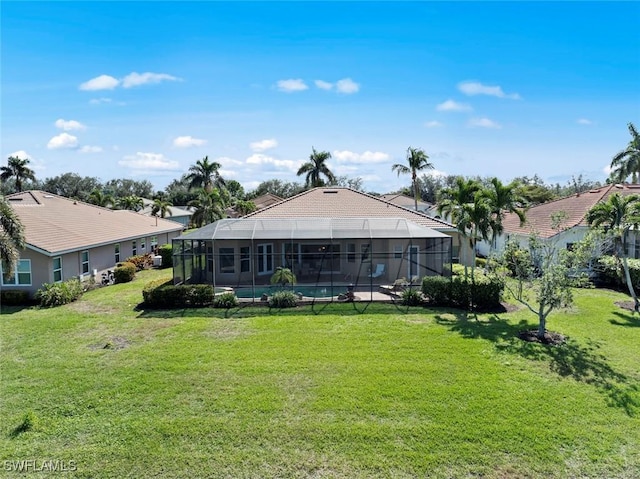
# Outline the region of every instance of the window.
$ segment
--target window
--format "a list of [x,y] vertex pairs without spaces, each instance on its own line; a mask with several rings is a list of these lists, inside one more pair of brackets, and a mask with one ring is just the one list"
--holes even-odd
[[251,272],[251,262],[250,247],[240,247],[240,272]]
[[414,276],[418,276],[419,272],[419,246],[409,246],[408,251],[408,277],[413,278]]
[[395,245],[394,248],[394,258],[397,259],[402,259],[403,248],[402,245]]
[[88,274],[89,272],[90,267],[89,262],[89,252],[84,250],[81,254],[81,270],[82,274]]
[[115,252],[115,262],[116,264],[120,262],[120,244],[115,244],[114,250]]
[[361,262],[366,263],[370,262],[370,255],[369,253],[370,249],[370,245],[368,244],[362,244],[361,247]]
[[144,254],[146,249],[146,245],[145,238],[140,238],[140,249],[143,254]]
[[133,241],[132,242],[132,256],[137,256],[137,244],[135,240]]
[[347,246],[347,259],[348,263],[355,263],[356,251],[356,247],[355,243],[348,243]]
[[273,244],[258,244],[257,247],[258,274],[267,274],[273,272]]
[[62,258],[60,257],[57,257],[53,258],[53,278],[54,282],[61,282],[62,280]]
[[219,267],[220,273],[235,273],[234,255],[234,248],[219,248]]
[[0,278],[2,285],[22,285],[27,286],[31,285],[31,263],[29,259],[20,259],[18,262],[13,272],[9,273],[9,269],[5,263],[0,264]]
[[158,244],[157,236],[152,236],[151,239],[150,245],[152,250],[155,250]]

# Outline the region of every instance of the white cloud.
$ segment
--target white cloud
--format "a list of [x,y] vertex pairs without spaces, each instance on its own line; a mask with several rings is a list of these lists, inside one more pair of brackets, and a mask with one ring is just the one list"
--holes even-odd
[[89,101],[90,104],[95,105],[109,103],[113,102],[111,98],[107,98],[103,97],[102,98],[98,98],[92,99]]
[[50,139],[47,145],[47,149],[75,149],[78,145],[78,139],[74,136],[67,133],[62,133],[59,135],[55,136]]
[[455,111],[459,112],[466,111],[470,111],[473,109],[469,104],[459,103],[450,99],[446,101],[437,105],[436,108],[439,111]]
[[234,166],[238,167],[239,166],[244,166],[245,164],[244,162],[227,157],[221,157],[214,160],[219,163],[224,167]]
[[433,120],[435,121],[430,121],[425,123],[424,126],[428,128],[433,128],[442,127],[443,125],[441,122],[437,121]]
[[94,146],[86,145],[81,147],[78,151],[81,153],[98,153],[103,152],[103,148],[99,146]]
[[267,139],[250,143],[250,147],[253,151],[258,152],[262,152],[267,150],[272,149],[278,146],[277,140],[272,138],[273,139]]
[[337,150],[332,153],[332,155],[338,162],[349,163],[366,163],[371,164],[387,162],[390,158],[388,154],[381,152],[366,151],[362,153],[357,153],[346,150]]
[[276,83],[279,90],[287,93],[307,90],[308,87],[302,79],[289,79],[285,80],[280,80]]
[[128,155],[118,162],[119,165],[130,168],[137,171],[154,171],[177,170],[179,169],[179,163],[176,161],[170,160],[166,158],[162,154],[138,152],[134,155]]
[[488,86],[478,82],[466,81],[468,82],[462,82],[458,84],[458,89],[463,93],[469,96],[482,95],[494,96],[499,98],[520,99],[520,95],[516,93],[508,94],[505,93],[500,86]]
[[336,81],[336,88],[337,92],[345,94],[351,94],[356,93],[360,90],[360,85],[352,80],[351,78],[347,78]]
[[301,163],[300,161],[286,160],[280,160],[260,153],[256,153],[246,158],[246,163],[252,165],[272,165],[278,168],[287,169],[293,171],[297,171]]
[[22,150],[19,150],[9,154],[8,156],[15,157],[22,159],[24,159],[31,160],[32,158],[26,151]]
[[469,121],[469,126],[473,127],[477,127],[495,129],[500,129],[501,125],[487,118],[474,118]]
[[141,73],[133,72],[122,79],[122,88],[128,88],[148,84],[156,84],[165,81],[180,81],[181,79],[165,73],[157,73],[149,72]]
[[111,76],[107,75],[100,75],[80,85],[79,89],[87,91],[106,90],[112,90],[118,86],[120,82],[119,80]]
[[331,90],[334,86],[333,84],[322,80],[315,80],[315,82],[314,82],[317,88],[324,90]]
[[80,130],[85,130],[86,126],[79,122],[74,120],[69,120],[59,119],[55,122],[55,126],[60,129],[67,131]]
[[581,118],[577,120],[577,123],[581,125],[592,125],[593,123],[591,120],[583,118]]
[[207,141],[203,139],[194,138],[190,136],[182,136],[176,137],[173,141],[173,146],[177,148],[187,148],[197,146],[201,146],[206,145]]
[[610,165],[611,164],[607,164],[602,170],[606,175],[610,175],[613,170],[612,169]]

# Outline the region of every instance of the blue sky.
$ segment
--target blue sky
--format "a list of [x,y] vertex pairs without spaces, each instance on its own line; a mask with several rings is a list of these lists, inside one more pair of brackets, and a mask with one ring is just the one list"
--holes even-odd
[[404,161],[407,146],[424,148],[439,173],[496,176],[506,181],[518,175],[539,175],[547,181],[564,184],[575,174],[602,181],[611,158],[629,142],[628,121],[640,126],[640,2],[350,2],[136,2],[1,2],[1,152],[5,160],[10,154],[28,155],[39,179],[70,171],[106,180],[121,177],[149,180],[160,190],[204,155],[221,163],[224,178],[237,180],[249,190],[266,179],[302,180],[294,174],[314,148],[331,152],[330,168],[337,174],[363,178],[365,189],[384,193],[409,184],[410,179],[391,172],[391,164]]

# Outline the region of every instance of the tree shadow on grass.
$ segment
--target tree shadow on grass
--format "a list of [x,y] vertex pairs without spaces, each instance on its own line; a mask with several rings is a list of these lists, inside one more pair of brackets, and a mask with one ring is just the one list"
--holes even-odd
[[470,321],[468,313],[450,311],[445,314],[435,314],[436,322],[467,338],[484,339],[493,342],[498,351],[519,355],[529,360],[548,362],[550,370],[562,377],[566,377],[593,386],[608,397],[608,404],[622,409],[630,416],[635,416],[640,410],[640,385],[631,378],[615,370],[609,365],[605,356],[600,350],[600,344],[594,340],[588,340],[584,346],[569,337],[566,343],[558,346],[552,346],[522,341],[517,337],[518,332],[531,326],[524,320],[517,324],[511,324],[494,314],[487,319]]
[[616,311],[612,313],[623,321],[619,321],[615,319],[611,319],[609,322],[614,325],[626,327],[640,327],[640,317],[633,314],[623,313]]

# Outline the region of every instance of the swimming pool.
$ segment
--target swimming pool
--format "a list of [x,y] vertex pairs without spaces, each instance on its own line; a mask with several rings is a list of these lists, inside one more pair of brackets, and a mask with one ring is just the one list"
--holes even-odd
[[[317,298],[328,298],[346,292],[346,287],[334,286],[295,286],[286,288],[286,290],[292,291],[297,294],[301,294],[306,297]],[[264,294],[271,296],[274,292],[282,290],[282,287],[272,286],[261,286],[254,289],[250,287],[244,288],[235,287],[234,289],[235,293],[238,298],[259,298]]]

